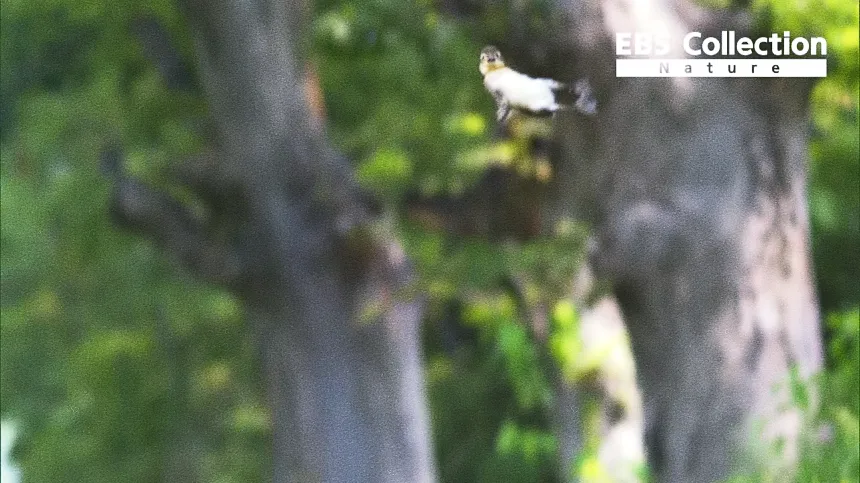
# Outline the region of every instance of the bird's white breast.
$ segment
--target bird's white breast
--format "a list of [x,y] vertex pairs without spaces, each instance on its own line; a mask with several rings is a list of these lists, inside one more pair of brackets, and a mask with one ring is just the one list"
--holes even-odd
[[507,101],[513,107],[535,111],[552,110],[555,105],[555,97],[551,87],[553,81],[546,79],[534,79],[508,68],[502,68],[488,73],[484,78],[484,83],[488,90],[501,94]]

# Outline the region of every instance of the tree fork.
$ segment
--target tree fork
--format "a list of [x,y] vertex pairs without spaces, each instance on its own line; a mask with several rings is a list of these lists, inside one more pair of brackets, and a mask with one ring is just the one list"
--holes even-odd
[[[683,482],[713,481],[728,477],[752,437],[765,445],[784,440],[786,450],[781,465],[792,466],[801,417],[789,404],[788,385],[793,369],[806,377],[820,368],[822,354],[817,305],[811,279],[808,218],[805,206],[806,131],[809,84],[807,80],[667,79],[614,79],[613,31],[649,31],[651,18],[661,18],[670,32],[705,31],[725,17],[685,3],[657,2],[650,13],[640,18],[635,7],[622,11],[602,0],[584,0],[562,4],[571,22],[566,39],[579,56],[590,60],[583,71],[594,83],[603,108],[595,121],[566,116],[560,119],[558,177],[550,209],[556,216],[571,215],[591,221],[598,241],[591,260],[597,277],[611,281],[630,334],[643,401],[646,449],[652,470],[660,481]],[[762,435],[758,430],[759,422],[767,422]]]

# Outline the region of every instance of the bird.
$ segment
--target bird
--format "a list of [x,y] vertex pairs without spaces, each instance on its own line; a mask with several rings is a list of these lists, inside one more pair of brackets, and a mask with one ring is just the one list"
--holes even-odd
[[[486,46],[480,53],[479,69],[483,77],[484,85],[494,98],[497,105],[497,121],[504,124],[514,110],[533,115],[544,115],[553,114],[563,109],[572,107],[585,115],[594,115],[597,111],[597,103],[590,86],[585,79],[578,81],[571,87],[564,83],[547,78],[533,78],[512,69],[506,65],[499,49],[494,46]],[[564,103],[560,103],[558,97],[563,91],[572,91],[577,98],[572,106]]]

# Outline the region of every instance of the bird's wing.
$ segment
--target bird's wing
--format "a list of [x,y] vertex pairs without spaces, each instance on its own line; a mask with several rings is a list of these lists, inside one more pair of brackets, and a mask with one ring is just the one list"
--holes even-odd
[[597,100],[591,87],[587,80],[581,79],[574,84],[574,92],[577,96],[577,99],[574,105],[580,112],[591,116],[597,112]]
[[564,89],[568,87],[566,84],[559,82],[549,78],[539,78],[534,80],[540,82],[548,86],[552,90],[559,90]]

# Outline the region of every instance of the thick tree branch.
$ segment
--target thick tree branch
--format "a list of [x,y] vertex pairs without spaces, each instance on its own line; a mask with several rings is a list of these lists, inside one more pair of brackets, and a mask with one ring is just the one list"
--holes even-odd
[[171,89],[191,91],[195,89],[195,81],[188,67],[175,47],[163,25],[154,17],[148,16],[135,19],[132,26],[132,31],[138,39],[146,56],[154,65],[164,80],[167,87]]

